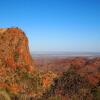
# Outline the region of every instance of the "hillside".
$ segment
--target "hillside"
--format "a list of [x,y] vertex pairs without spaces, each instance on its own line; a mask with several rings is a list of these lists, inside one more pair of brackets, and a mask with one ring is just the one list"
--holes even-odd
[[28,43],[28,39],[25,34],[21,29],[17,28],[4,28],[0,29],[0,100],[100,100],[100,59],[99,57],[91,58],[83,57],[63,58],[53,58],[47,59],[48,58],[35,59],[34,56],[32,60],[32,58],[29,51]]
[[[33,89],[35,86],[36,85],[36,81],[33,80],[36,78],[37,78],[36,73],[36,71],[35,66],[29,51],[28,44],[28,40],[25,34],[21,29],[17,28],[8,28],[4,29],[0,29],[0,91],[7,94],[7,93],[11,96],[12,100],[17,100],[13,98],[17,98],[20,97],[21,94],[26,95],[26,97],[30,95],[36,94],[35,93],[34,91],[37,90],[37,89]],[[4,100],[2,99],[0,99],[0,100]],[[33,92],[32,89],[34,90]],[[34,87],[32,87],[33,85]],[[16,96],[17,94],[17,97]]]

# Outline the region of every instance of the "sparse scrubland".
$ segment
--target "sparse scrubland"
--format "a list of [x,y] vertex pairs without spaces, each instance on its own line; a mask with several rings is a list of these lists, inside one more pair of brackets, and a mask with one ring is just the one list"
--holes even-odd
[[32,60],[32,58],[29,52],[28,45],[28,40],[23,31],[18,28],[9,28],[5,29],[0,29],[0,100],[100,100],[100,58],[98,57],[93,58],[75,57],[70,59],[66,58],[62,59],[54,59],[52,60],[48,59],[49,63],[42,63],[38,60]]

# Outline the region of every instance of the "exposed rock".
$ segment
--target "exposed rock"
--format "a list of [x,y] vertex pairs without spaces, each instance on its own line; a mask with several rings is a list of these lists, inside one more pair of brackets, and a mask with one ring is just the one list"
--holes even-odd
[[[17,28],[4,28],[0,29],[0,57],[1,61],[0,59],[1,62],[4,61],[6,65],[7,64],[9,67],[13,67],[11,68],[16,69],[18,67],[26,67],[27,70],[32,71],[34,67],[34,65],[31,57],[29,52],[28,41],[28,40],[25,34],[21,29]],[[0,64],[1,67],[1,63]]]
[[[35,84],[36,81],[34,81],[35,72],[38,71],[35,68],[35,66],[29,51],[28,42],[28,40],[25,34],[21,29],[17,28],[3,28],[5,29],[0,29],[0,90],[2,90],[2,89],[6,91],[6,90],[9,91],[9,95],[10,95],[12,99],[12,93],[14,94],[18,94],[25,93],[23,94],[27,95],[32,92],[33,94],[35,93],[31,90],[34,90],[33,82]],[[12,100],[14,100],[13,98]]]

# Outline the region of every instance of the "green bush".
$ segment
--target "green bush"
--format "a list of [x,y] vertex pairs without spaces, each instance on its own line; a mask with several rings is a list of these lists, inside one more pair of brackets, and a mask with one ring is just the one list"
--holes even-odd
[[0,100],[11,100],[10,96],[9,95],[6,91],[7,90],[2,90],[4,89],[0,90]]
[[98,86],[92,89],[92,93],[94,97],[94,100],[100,100],[100,86]]
[[61,97],[59,96],[55,96],[48,98],[48,100],[61,100]]
[[17,52],[14,53],[14,58],[15,62],[17,62],[19,58],[19,53]]

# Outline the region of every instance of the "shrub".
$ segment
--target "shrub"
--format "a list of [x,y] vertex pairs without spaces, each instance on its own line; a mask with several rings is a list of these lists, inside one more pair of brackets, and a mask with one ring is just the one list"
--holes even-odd
[[48,98],[48,100],[61,100],[61,97],[59,96],[55,96]]
[[11,100],[10,96],[9,95],[6,91],[7,90],[2,90],[4,89],[0,90],[0,100]]
[[92,91],[91,91],[94,97],[94,100],[100,100],[100,86],[98,86],[94,88],[93,87]]
[[71,98],[73,95],[78,94],[79,94],[78,91],[82,88],[87,89],[91,88],[91,85],[86,81],[84,77],[82,77],[78,74],[76,73],[74,69],[73,70],[71,66],[71,69],[70,69],[67,71],[63,73],[63,75],[58,78],[54,79],[54,81],[50,88],[50,89],[47,90],[44,94],[42,98],[45,100],[46,98],[47,100],[49,96],[50,97],[58,95],[65,96],[65,97],[68,96]]
[[17,62],[19,58],[19,53],[17,52],[14,53],[14,58],[15,62]]

